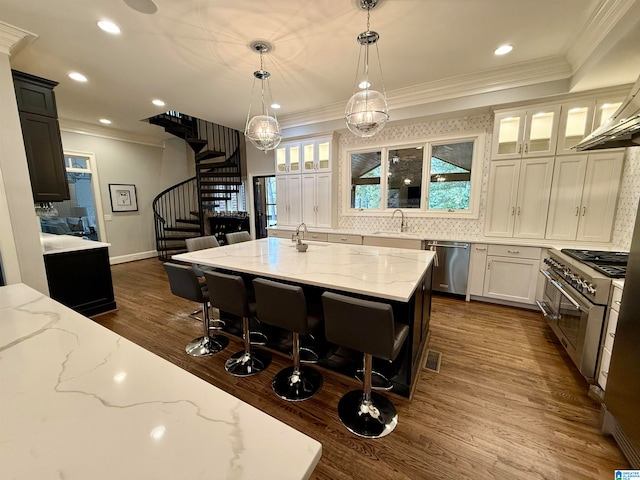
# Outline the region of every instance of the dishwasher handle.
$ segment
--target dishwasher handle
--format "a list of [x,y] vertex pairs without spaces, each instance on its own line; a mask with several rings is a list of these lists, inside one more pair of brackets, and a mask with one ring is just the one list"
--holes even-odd
[[430,247],[430,250],[434,250],[435,247],[452,248],[465,249],[469,248],[469,244],[454,245],[452,244],[442,244],[435,242],[431,243],[428,243],[427,246]]
[[438,256],[436,248],[437,245],[433,244],[429,244],[429,250],[435,253],[433,258],[434,262],[434,267],[438,268],[439,267],[439,263]]

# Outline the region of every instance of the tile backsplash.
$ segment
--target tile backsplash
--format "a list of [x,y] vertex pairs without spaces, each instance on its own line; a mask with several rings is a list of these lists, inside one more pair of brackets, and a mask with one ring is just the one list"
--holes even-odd
[[[362,147],[368,144],[395,143],[402,141],[410,142],[448,135],[485,132],[485,140],[479,218],[475,219],[435,218],[412,217],[411,213],[405,214],[409,231],[424,234],[435,239],[462,239],[481,242],[484,238],[484,223],[486,215],[493,117],[490,113],[439,120],[404,126],[388,127],[375,136],[375,140],[358,138],[350,134],[341,136],[339,144],[339,179],[343,176],[346,166],[345,151],[354,147]],[[617,249],[628,250],[630,246],[640,194],[640,147],[627,148],[625,159],[623,174],[611,243]],[[338,228],[363,231],[390,230],[399,230],[399,218],[392,219],[390,213],[379,216],[344,216],[342,210],[342,189],[338,189]]]
[[640,146],[628,148],[626,152],[623,173],[612,238],[612,243],[615,248],[622,250],[629,250],[631,243],[638,205],[640,198]]

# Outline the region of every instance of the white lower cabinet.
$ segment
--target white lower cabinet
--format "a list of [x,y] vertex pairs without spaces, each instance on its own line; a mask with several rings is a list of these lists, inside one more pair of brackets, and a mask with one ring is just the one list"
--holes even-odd
[[484,292],[484,282],[487,257],[487,251],[488,249],[486,244],[472,244],[471,248],[470,257],[469,280],[468,279],[469,293],[471,295],[478,296],[482,296]]
[[309,174],[302,175],[302,217],[308,227],[321,227],[328,228],[332,227],[331,209],[332,201],[332,177],[330,172],[325,173]]
[[288,225],[297,226],[302,222],[301,193],[301,175],[278,175],[276,178],[276,189],[277,224],[280,226]]
[[496,299],[513,302],[531,304],[535,303],[538,271],[539,269],[541,249],[536,247],[529,247],[494,245],[488,245],[483,291],[483,296]]

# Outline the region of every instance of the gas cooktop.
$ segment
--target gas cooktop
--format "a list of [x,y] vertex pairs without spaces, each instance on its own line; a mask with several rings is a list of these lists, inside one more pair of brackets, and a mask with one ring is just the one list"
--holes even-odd
[[597,271],[611,278],[624,278],[626,273],[626,267],[629,255],[628,252],[617,252],[588,250],[566,249],[562,249],[561,252],[593,268]]

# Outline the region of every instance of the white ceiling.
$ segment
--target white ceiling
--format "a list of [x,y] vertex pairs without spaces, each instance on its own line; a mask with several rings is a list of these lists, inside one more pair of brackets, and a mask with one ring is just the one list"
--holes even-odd
[[[162,138],[167,136],[160,128],[139,121],[168,108],[242,130],[246,119],[254,71],[259,67],[259,56],[248,48],[253,39],[268,40],[275,48],[265,56],[265,69],[272,73],[271,83],[274,99],[283,105],[278,115],[284,125],[340,118],[353,89],[359,46],[354,38],[366,28],[366,13],[358,8],[358,0],[154,0],[158,11],[150,16],[131,9],[123,0],[0,0],[0,21],[35,34],[37,38],[12,52],[12,68],[61,82],[55,90],[61,123],[98,126],[98,118],[109,117],[114,123],[107,128]],[[371,29],[380,33],[379,49],[391,115],[403,108],[504,91],[509,88],[524,88],[556,82],[552,94],[633,83],[640,71],[640,0],[382,0],[371,12]],[[101,18],[116,22],[123,32],[118,36],[106,34],[95,25]],[[507,42],[516,46],[511,54],[497,58],[492,50]],[[79,71],[90,79],[83,85],[66,77],[71,71]],[[151,105],[153,97],[167,101],[165,109]]]

